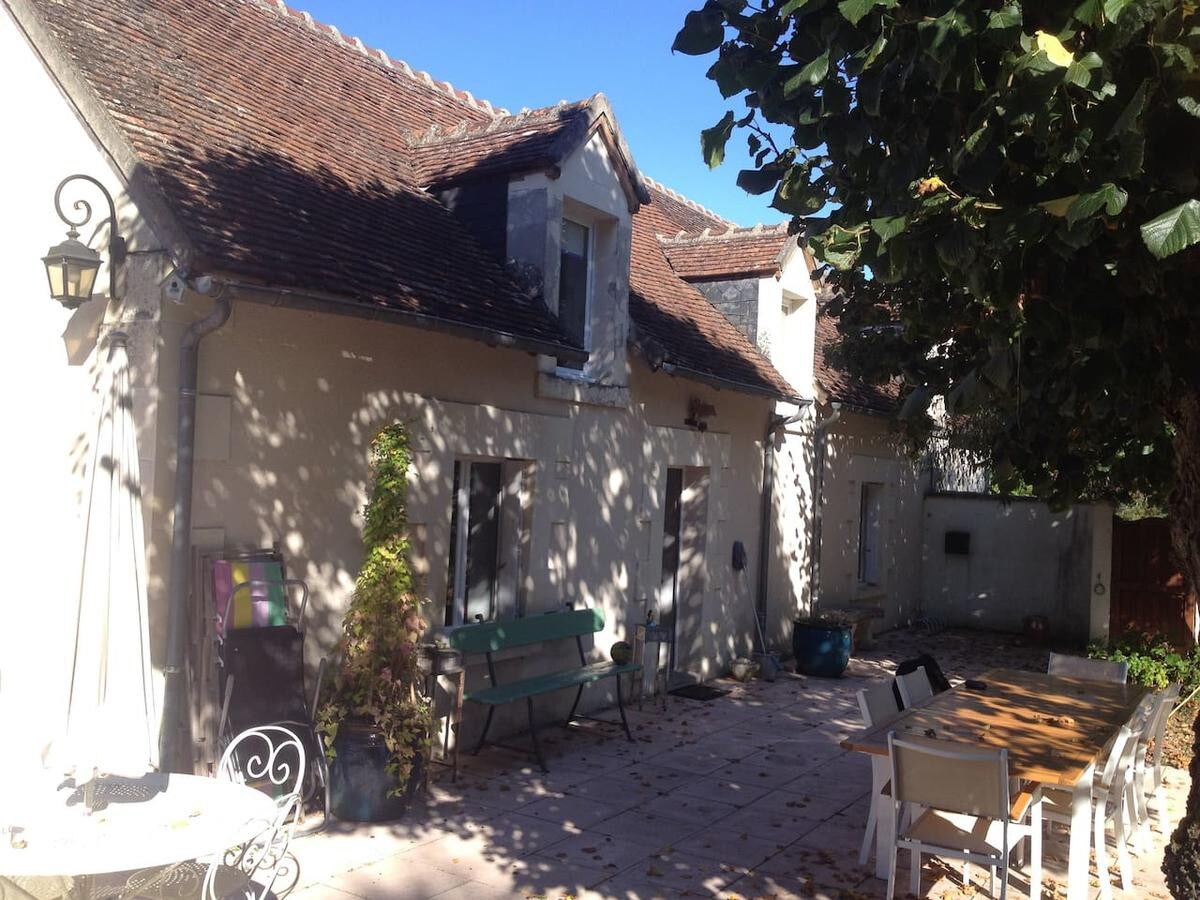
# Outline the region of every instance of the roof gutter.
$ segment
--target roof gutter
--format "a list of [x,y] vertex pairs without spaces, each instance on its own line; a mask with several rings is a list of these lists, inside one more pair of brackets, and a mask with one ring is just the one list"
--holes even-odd
[[720,389],[727,389],[795,404],[804,405],[810,402],[801,398],[787,395],[777,390],[726,378],[664,361],[657,367],[667,374],[701,382]]
[[489,345],[554,356],[560,359],[581,364],[587,361],[587,352],[566,344],[478,326],[472,326],[428,314],[371,306],[334,295],[233,280],[216,275],[222,283],[239,293],[239,299],[270,307],[282,307],[365,319],[433,331],[483,342]]

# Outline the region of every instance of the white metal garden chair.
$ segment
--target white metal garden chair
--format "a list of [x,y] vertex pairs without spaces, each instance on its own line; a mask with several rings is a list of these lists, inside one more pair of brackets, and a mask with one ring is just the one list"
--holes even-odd
[[[900,714],[891,680],[857,691],[857,701],[866,727],[882,726],[896,719]],[[876,830],[877,814],[876,802],[881,793],[890,793],[887,767],[872,757],[872,787],[867,821],[859,856],[859,866],[866,865]],[[882,847],[877,852],[885,852]]]
[[1094,659],[1051,652],[1047,670],[1048,674],[1053,675],[1079,678],[1089,680],[1123,684],[1127,681],[1128,663],[1121,661]]
[[[190,862],[138,872],[127,878],[119,897],[153,900],[199,897],[208,900],[236,897],[257,900],[285,895],[298,881],[298,867],[288,851],[299,818],[306,765],[304,745],[294,732],[282,726],[266,725],[245,730],[230,741],[219,761],[217,778],[263,790],[275,797],[276,811],[271,825],[246,844],[233,848],[217,859]],[[275,886],[281,877],[285,879],[284,887],[276,891]]]
[[910,673],[896,676],[895,681],[905,709],[921,704],[933,696],[932,686],[924,666],[920,666]]
[[1171,831],[1162,790],[1163,781],[1162,764],[1163,743],[1168,720],[1179,698],[1180,688],[1179,684],[1171,684],[1164,690],[1156,694],[1154,707],[1139,738],[1135,756],[1132,782],[1142,842],[1148,837],[1150,812],[1149,807],[1150,801],[1154,799],[1161,834],[1168,837]]
[[[1136,813],[1130,806],[1133,795],[1130,778],[1144,716],[1148,714],[1145,706],[1141,706],[1132,721],[1123,726],[1111,745],[1103,767],[1093,781],[1092,797],[1095,858],[1102,899],[1107,900],[1112,896],[1108,864],[1107,837],[1108,824],[1112,822],[1122,889],[1129,890],[1132,884],[1132,865],[1129,853],[1126,820],[1133,824]],[[1069,789],[1045,787],[1043,817],[1046,821],[1071,825],[1072,793]]]
[[[1041,897],[1041,787],[1019,793],[1015,799],[1011,797],[1007,749],[977,747],[911,735],[899,736],[893,731],[888,738],[892,791],[895,808],[896,834],[890,851],[887,899],[894,897],[898,850],[910,850],[910,893],[920,896],[921,855],[929,854],[987,866],[994,877],[998,868],[1001,876],[1000,900],[1007,896],[1010,854],[1020,841],[1030,839],[1030,897]],[[900,807],[909,803],[925,809],[907,827],[901,825]],[[994,896],[994,882],[988,892]]]

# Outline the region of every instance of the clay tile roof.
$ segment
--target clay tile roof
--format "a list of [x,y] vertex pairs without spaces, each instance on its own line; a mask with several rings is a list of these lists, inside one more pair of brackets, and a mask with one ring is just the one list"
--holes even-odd
[[883,385],[872,385],[830,365],[825,358],[826,348],[840,340],[836,317],[821,308],[816,319],[815,341],[814,380],[828,394],[831,401],[882,413],[894,412],[899,401],[900,387],[898,381]]
[[643,177],[650,190],[651,199],[657,211],[655,217],[664,234],[672,234],[682,231],[699,232],[705,229],[723,231],[736,225],[732,222],[724,218],[659,182]]
[[413,142],[413,166],[421,183],[429,185],[441,184],[465,177],[476,177],[499,172],[510,173],[536,170],[556,164],[562,158],[561,148],[582,134],[590,125],[589,100],[526,111],[518,114],[498,117],[486,122],[463,122],[448,132],[434,127]]
[[787,225],[755,226],[751,228],[730,227],[721,231],[681,232],[672,236],[660,235],[659,240],[675,272],[684,280],[703,280],[750,275],[772,275],[779,271],[786,248],[796,242],[788,234]]
[[140,172],[125,174],[156,185],[191,245],[192,268],[276,287],[314,292],[484,336],[507,335],[526,347],[567,347],[571,344],[539,299],[526,296],[445,207],[420,189],[409,163],[408,133],[490,122],[496,111],[465,93],[420,73],[281,5],[260,0],[71,0],[13,0],[33,9],[42,29],[99,102],[134,153]]
[[652,182],[652,203],[641,208],[634,216],[629,309],[635,332],[635,344],[653,368],[665,363],[704,378],[709,378],[756,393],[783,398],[793,398],[799,396],[750,340],[705,298],[699,291],[676,276],[655,235],[671,223],[659,206],[660,192]]

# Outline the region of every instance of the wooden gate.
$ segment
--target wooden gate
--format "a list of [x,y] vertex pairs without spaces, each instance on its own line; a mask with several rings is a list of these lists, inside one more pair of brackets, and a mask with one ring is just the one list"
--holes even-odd
[[1130,632],[1165,635],[1180,648],[1189,648],[1196,643],[1197,613],[1196,596],[1190,592],[1172,553],[1168,521],[1164,518],[1148,518],[1135,521],[1114,520],[1112,554],[1112,594],[1110,608],[1110,633],[1115,640]]

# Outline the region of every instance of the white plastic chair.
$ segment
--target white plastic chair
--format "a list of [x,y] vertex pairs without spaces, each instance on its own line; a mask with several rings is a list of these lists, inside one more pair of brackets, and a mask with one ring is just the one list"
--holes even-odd
[[[1117,852],[1122,890],[1129,890],[1132,884],[1132,865],[1128,848],[1129,835],[1125,826],[1126,818],[1133,824],[1136,813],[1129,806],[1132,796],[1129,780],[1138,743],[1138,734],[1143,724],[1142,717],[1146,712],[1143,705],[1132,721],[1123,726],[1111,746],[1103,767],[1094,779],[1092,794],[1095,859],[1102,899],[1107,900],[1112,896],[1108,862],[1106,834],[1108,823],[1112,823]],[[1044,801],[1043,818],[1047,821],[1071,825],[1072,794],[1070,790],[1048,786],[1043,789]]]
[[216,778],[269,791],[275,799],[276,812],[271,825],[249,842],[207,862],[197,861],[142,871],[129,876],[120,892],[122,898],[200,897],[209,900],[238,896],[263,900],[271,891],[279,877],[295,877],[300,873],[287,852],[299,817],[306,765],[304,745],[293,731],[279,725],[266,725],[245,730],[231,740],[220,758]]
[[1047,670],[1048,674],[1121,684],[1127,683],[1128,662],[1087,658],[1051,652]]
[[[856,694],[860,710],[866,727],[882,726],[896,719],[900,714],[891,680],[870,687],[858,690]],[[872,763],[872,788],[867,821],[859,856],[859,866],[866,865],[876,829],[877,817],[876,801],[881,793],[890,792],[890,787],[884,767],[876,764],[874,757]]]
[[1152,708],[1139,735],[1131,782],[1139,828],[1139,841],[1144,848],[1148,838],[1150,813],[1149,808],[1150,800],[1154,798],[1159,821],[1159,829],[1164,836],[1170,836],[1170,824],[1167,816],[1165,799],[1161,796],[1162,782],[1162,749],[1168,719],[1179,697],[1180,689],[1179,684],[1171,684],[1164,690],[1154,695]]
[[[892,799],[896,808],[896,836],[890,851],[887,899],[894,898],[898,850],[905,849],[911,852],[910,893],[920,894],[921,855],[930,854],[988,866],[994,878],[997,869],[1001,870],[1000,899],[1007,896],[1010,853],[1020,841],[1030,839],[1030,897],[1041,897],[1041,787],[1011,798],[1007,750],[977,747],[892,732],[888,739],[891,768]],[[900,826],[899,805],[908,803],[926,809],[906,827]],[[994,884],[988,891],[994,897]]]
[[899,691],[904,708],[907,709],[924,702],[933,696],[933,690],[924,666],[920,666],[910,673],[896,676],[896,684]]

